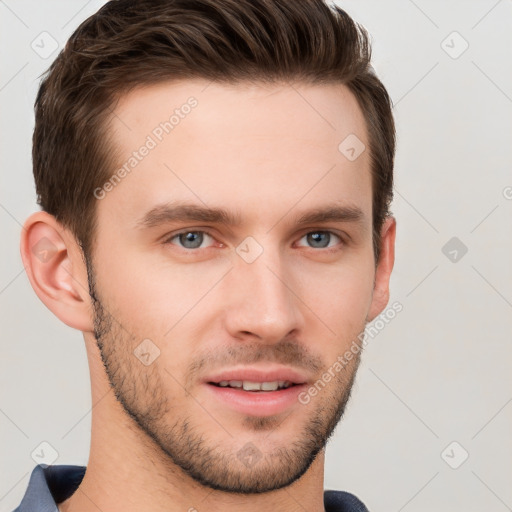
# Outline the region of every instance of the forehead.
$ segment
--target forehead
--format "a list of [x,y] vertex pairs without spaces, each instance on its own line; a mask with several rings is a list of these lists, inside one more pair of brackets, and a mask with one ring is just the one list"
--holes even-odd
[[319,207],[325,202],[347,202],[369,212],[371,208],[371,179],[366,124],[362,113],[353,94],[342,84],[313,85],[299,84],[220,84],[197,79],[167,83],[138,88],[121,97],[113,112],[110,125],[112,143],[116,151],[118,164],[112,171],[112,185],[98,208],[114,217],[122,215],[126,222],[134,222],[142,212],[157,204],[179,200],[186,200],[205,205],[231,207],[237,211],[258,214],[260,221],[268,212],[269,222],[281,210],[288,210],[294,205],[305,207]]

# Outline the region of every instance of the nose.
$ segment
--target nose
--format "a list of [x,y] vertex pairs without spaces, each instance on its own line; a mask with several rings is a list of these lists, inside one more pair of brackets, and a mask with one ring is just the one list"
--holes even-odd
[[240,258],[235,261],[234,266],[224,283],[225,303],[225,326],[230,335],[234,338],[247,338],[252,336],[263,342],[274,344],[287,337],[297,334],[303,330],[304,322],[299,295],[295,289],[298,285],[293,282],[291,270],[281,259],[278,255],[270,257],[268,248],[260,257],[250,264]]

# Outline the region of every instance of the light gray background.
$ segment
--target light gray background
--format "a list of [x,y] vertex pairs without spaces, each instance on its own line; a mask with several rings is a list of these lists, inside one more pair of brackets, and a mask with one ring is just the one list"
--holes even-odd
[[[403,310],[367,346],[350,406],[327,449],[325,488],[350,490],[361,497],[371,511],[512,511],[512,388],[511,384],[512,284],[511,258],[512,252],[512,80],[511,63],[512,33],[512,2],[508,0],[411,1],[348,0],[338,2],[373,35],[375,67],[393,97],[398,134],[394,212],[398,222],[397,249],[391,300],[403,303]],[[39,77],[57,54],[42,59],[30,46],[46,30],[61,46],[78,24],[102,5],[103,1],[26,1],[0,0],[0,60],[1,143],[0,206],[1,238],[0,299],[2,352],[0,372],[0,420],[1,436],[0,511],[9,511],[19,504],[35,462],[30,454],[45,440],[58,450],[57,464],[87,464],[90,438],[91,405],[88,368],[82,335],[61,323],[43,306],[30,287],[19,256],[18,242],[23,220],[36,208],[31,162],[32,107]],[[453,263],[441,249],[454,236],[469,249]],[[466,451],[470,457],[455,470],[448,466],[460,464]]]

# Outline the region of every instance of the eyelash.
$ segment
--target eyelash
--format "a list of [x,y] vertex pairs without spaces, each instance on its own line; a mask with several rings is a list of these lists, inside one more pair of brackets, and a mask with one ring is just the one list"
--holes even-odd
[[[183,234],[192,233],[202,233],[207,235],[213,239],[216,239],[209,231],[205,230],[198,230],[188,229],[173,234],[165,238],[163,242],[165,246],[166,244],[174,245],[171,241]],[[345,245],[346,242],[342,236],[332,231],[328,230],[312,230],[305,233],[301,236],[299,240],[310,234],[315,233],[321,233],[333,235],[340,240],[340,245]],[[334,252],[340,249],[339,245],[338,246],[331,247],[319,248],[309,247],[310,249],[317,250],[321,250],[328,253]],[[200,248],[196,248],[192,249],[179,246],[176,246],[188,252],[192,252],[200,250]],[[201,248],[203,249],[208,249],[206,248]]]

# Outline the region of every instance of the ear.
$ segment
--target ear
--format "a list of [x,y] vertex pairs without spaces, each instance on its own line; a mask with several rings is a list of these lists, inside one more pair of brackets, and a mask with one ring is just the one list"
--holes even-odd
[[381,231],[381,243],[379,259],[376,270],[372,300],[369,312],[366,321],[370,322],[382,312],[388,303],[389,299],[389,283],[392,270],[394,265],[395,251],[396,222],[395,218],[390,216],[386,220],[383,225]]
[[39,299],[63,322],[69,326],[84,332],[93,331],[93,323],[91,301],[89,294],[86,266],[82,257],[82,251],[75,238],[69,230],[65,228],[51,215],[45,212],[38,212],[31,215],[25,222],[21,235],[20,251],[24,266],[30,282]]

